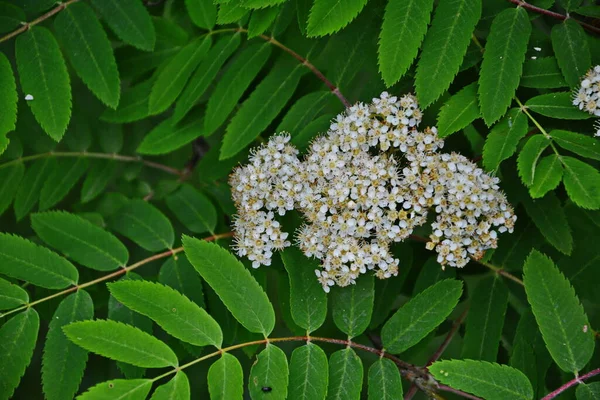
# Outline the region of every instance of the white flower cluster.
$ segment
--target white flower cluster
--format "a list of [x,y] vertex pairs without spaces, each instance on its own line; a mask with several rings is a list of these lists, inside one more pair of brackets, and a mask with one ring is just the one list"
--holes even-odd
[[252,154],[249,164],[235,170],[230,179],[233,197],[239,212],[235,222],[236,250],[240,256],[248,256],[254,267],[270,264],[273,251],[291,246],[275,217],[295,208],[303,214],[306,221],[297,234],[297,244],[304,254],[321,260],[323,268],[315,272],[325,291],[334,285],[345,286],[352,284],[359,275],[372,269],[378,278],[387,278],[398,274],[399,260],[391,253],[390,244],[408,239],[415,227],[426,223],[429,211],[437,214],[427,248],[437,250],[439,264],[461,267],[472,257],[481,258],[485,249],[497,247],[497,234],[508,230],[512,233],[516,216],[497,186],[498,178],[490,177],[461,155],[438,153],[443,146],[435,128],[428,128],[421,132],[417,128],[421,120],[421,112],[414,96],[393,97],[384,92],[369,105],[358,103],[336,117],[326,135],[315,139],[301,162],[287,135],[276,135]]
[[[573,105],[577,106],[580,110],[583,110],[594,116],[600,116],[600,65],[598,65],[588,71],[581,81],[581,85],[578,91],[574,94]],[[595,136],[600,136],[600,123],[597,122]]]

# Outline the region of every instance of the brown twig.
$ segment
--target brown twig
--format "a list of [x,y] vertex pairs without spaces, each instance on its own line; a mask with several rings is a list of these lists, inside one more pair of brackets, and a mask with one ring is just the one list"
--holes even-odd
[[510,2],[518,6],[520,6],[528,10],[539,14],[548,16],[553,18],[559,20],[563,21],[567,19],[571,19],[580,25],[585,29],[596,34],[600,34],[600,28],[594,26],[573,18],[567,15],[565,15],[538,7],[521,0],[507,0]]
[[540,400],[548,400],[553,399],[563,392],[571,387],[577,385],[575,384],[580,384],[587,379],[600,374],[600,368],[593,370],[588,373],[581,376],[573,379],[547,395]]
[[438,389],[444,391],[456,394],[468,399],[477,400],[484,400],[480,398],[471,394],[464,392],[442,384],[438,384]]
[[69,0],[65,2],[60,4],[51,10],[41,16],[30,22],[23,23],[21,27],[11,32],[0,38],[0,43],[4,42],[30,29],[31,27],[36,25],[55,15],[56,14],[65,9],[70,5],[81,0]]

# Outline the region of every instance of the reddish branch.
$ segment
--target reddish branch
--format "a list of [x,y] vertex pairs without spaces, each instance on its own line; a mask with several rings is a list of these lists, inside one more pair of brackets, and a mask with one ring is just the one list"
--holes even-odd
[[560,394],[566,390],[578,384],[583,383],[583,381],[597,375],[600,375],[600,368],[590,371],[590,372],[579,377],[577,377],[558,388],[541,399],[542,400],[548,400],[556,398]]
[[600,28],[594,26],[586,23],[582,21],[572,18],[570,16],[547,10],[533,5],[521,0],[507,0],[510,2],[518,6],[520,6],[528,10],[539,14],[544,15],[563,21],[570,18],[574,21],[579,24],[585,29],[596,34],[600,34]]

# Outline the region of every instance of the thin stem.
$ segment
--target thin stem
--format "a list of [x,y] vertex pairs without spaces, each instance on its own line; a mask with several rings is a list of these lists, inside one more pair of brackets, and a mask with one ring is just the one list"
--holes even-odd
[[581,383],[587,379],[600,374],[600,368],[593,370],[588,373],[581,376],[573,379],[547,395],[540,400],[548,400],[556,398],[560,394],[571,387]]
[[58,5],[54,8],[41,16],[32,21],[27,23],[23,23],[21,27],[11,32],[0,38],[0,43],[4,42],[30,29],[31,27],[36,25],[55,15],[56,14],[65,9],[70,5],[81,0],[69,0],[65,2]]
[[135,156],[128,156],[112,153],[77,152],[52,152],[42,153],[23,157],[15,159],[0,165],[0,169],[22,162],[26,162],[49,157],[72,157],[76,158],[80,157],[85,158],[110,159],[125,162],[138,162],[151,168],[157,169],[176,176],[183,177],[184,173],[175,168],[155,162],[142,159],[141,157]]
[[[91,281],[78,285],[69,288],[46,297],[31,302],[2,314],[0,314],[0,318],[26,309],[36,305],[47,301],[97,284],[120,276],[125,274],[153,261],[174,255],[183,251],[183,247],[178,247],[152,256],[131,265],[122,268],[118,270]],[[227,233],[215,235],[208,237],[202,240],[208,241],[212,241],[227,237],[231,237],[233,233],[228,231]]]
[[464,392],[442,384],[438,384],[438,389],[444,391],[456,394],[468,399],[477,400],[484,400],[480,398],[471,394]]
[[567,19],[571,19],[582,26],[585,29],[596,34],[600,34],[600,28],[594,26],[578,20],[566,15],[547,10],[533,5],[521,0],[507,0],[510,2],[518,6],[520,6],[528,10],[539,14],[544,15],[563,21]]
[[537,128],[550,142],[550,146],[556,155],[559,156],[559,161],[564,164],[562,158],[561,158],[558,150],[552,141],[552,137],[539,123],[529,112],[527,107],[515,96],[515,101],[517,102],[521,109],[534,124]]
[[[468,313],[468,307],[461,314],[454,322],[450,330],[442,343],[438,348],[435,353],[431,356],[426,365],[427,368],[432,364],[439,359],[448,346],[460,327],[464,321]],[[404,400],[410,400],[415,395],[417,390],[417,386],[413,383],[404,398]]]

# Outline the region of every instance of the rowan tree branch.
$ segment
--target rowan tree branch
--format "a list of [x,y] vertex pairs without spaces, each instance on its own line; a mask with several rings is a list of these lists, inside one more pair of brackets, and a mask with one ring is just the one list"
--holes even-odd
[[521,0],[507,0],[510,2],[525,9],[539,14],[548,16],[553,18],[559,20],[563,21],[567,19],[571,19],[580,25],[585,29],[596,34],[600,34],[600,28],[594,26],[573,18],[572,17],[538,7]]
[[566,383],[557,389],[545,396],[540,400],[550,400],[556,398],[560,394],[566,390],[578,384],[580,384],[587,379],[600,374],[600,368],[593,370],[588,373],[574,379]]

